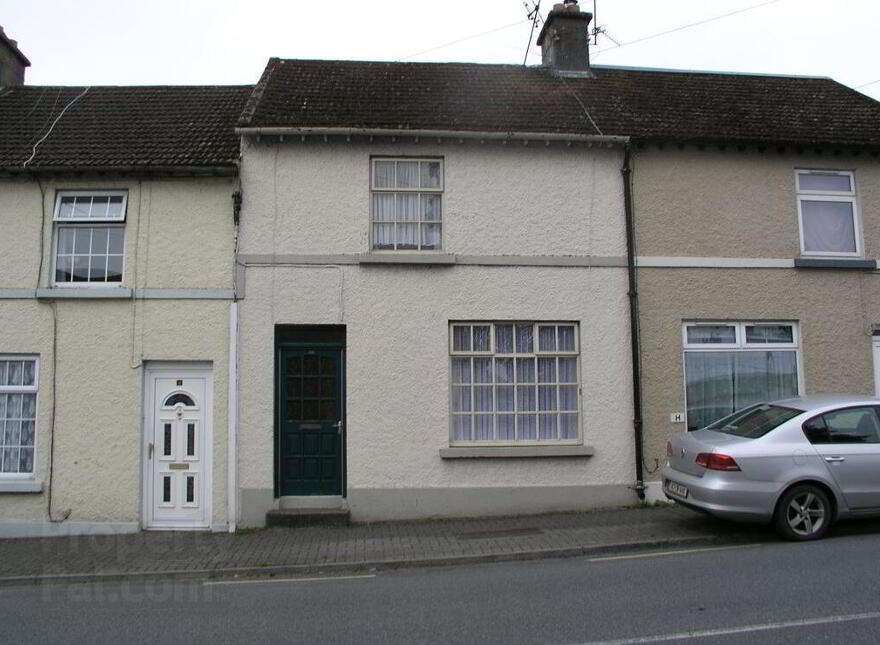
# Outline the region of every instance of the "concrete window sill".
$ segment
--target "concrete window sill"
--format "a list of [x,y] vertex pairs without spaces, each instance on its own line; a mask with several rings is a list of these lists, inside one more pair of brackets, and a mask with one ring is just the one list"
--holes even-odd
[[519,458],[562,457],[591,457],[594,453],[594,447],[587,445],[574,445],[548,446],[505,446],[501,447],[483,446],[442,448],[439,452],[441,459]]
[[450,265],[455,264],[456,260],[455,255],[442,253],[392,253],[370,253],[360,254],[358,257],[359,264],[406,264],[429,265]]
[[802,257],[793,259],[795,268],[822,269],[877,270],[877,261],[873,260],[856,258],[815,258]]
[[41,493],[43,487],[42,482],[38,482],[25,480],[23,481],[8,480],[6,481],[0,481],[0,493]]
[[69,298],[78,299],[131,299],[132,295],[132,289],[124,287],[88,287],[76,288],[55,287],[51,288],[42,288],[36,290],[36,297],[43,299],[65,299]]

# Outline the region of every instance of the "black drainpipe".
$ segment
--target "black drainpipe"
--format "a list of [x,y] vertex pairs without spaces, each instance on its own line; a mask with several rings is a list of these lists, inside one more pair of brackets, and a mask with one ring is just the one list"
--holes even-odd
[[633,201],[632,190],[631,148],[628,142],[624,149],[624,159],[621,171],[623,182],[626,232],[629,308],[630,312],[630,333],[633,397],[633,424],[635,451],[636,482],[634,487],[640,500],[645,500],[645,489],[643,473],[643,427],[641,393],[638,293],[635,259],[635,243]]

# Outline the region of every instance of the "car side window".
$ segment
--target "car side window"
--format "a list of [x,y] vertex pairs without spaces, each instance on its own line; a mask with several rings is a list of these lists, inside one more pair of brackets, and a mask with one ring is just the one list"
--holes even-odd
[[860,407],[835,410],[813,418],[804,423],[803,428],[805,434],[810,441],[815,444],[843,444],[866,443],[880,443],[880,420],[875,409],[871,407]]

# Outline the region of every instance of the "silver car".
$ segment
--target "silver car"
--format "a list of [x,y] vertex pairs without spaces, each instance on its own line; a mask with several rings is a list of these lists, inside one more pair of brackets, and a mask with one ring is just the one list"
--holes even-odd
[[880,398],[859,396],[822,395],[801,397],[755,405],[736,412],[702,429],[674,436],[667,444],[667,462],[662,472],[664,494],[681,505],[729,519],[772,522],[780,535],[792,540],[808,540],[823,537],[837,518],[880,515]]

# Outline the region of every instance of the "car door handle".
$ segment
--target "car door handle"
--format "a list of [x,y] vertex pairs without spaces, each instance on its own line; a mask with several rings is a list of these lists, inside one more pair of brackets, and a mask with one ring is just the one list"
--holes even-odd
[[832,463],[843,462],[845,461],[845,457],[837,456],[828,456],[830,457],[825,457],[826,462]]

